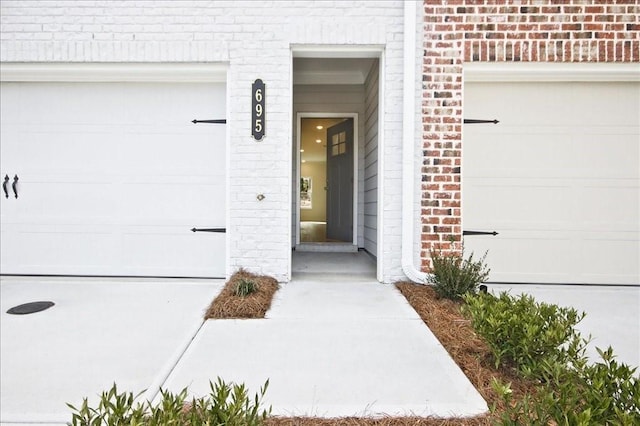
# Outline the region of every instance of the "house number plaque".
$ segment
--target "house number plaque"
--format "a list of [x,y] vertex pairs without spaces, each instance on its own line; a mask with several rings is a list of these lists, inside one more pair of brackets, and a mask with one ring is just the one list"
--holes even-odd
[[256,79],[252,85],[252,135],[255,140],[260,141],[264,138],[266,125],[265,118],[266,109],[265,106],[265,83],[260,79]]

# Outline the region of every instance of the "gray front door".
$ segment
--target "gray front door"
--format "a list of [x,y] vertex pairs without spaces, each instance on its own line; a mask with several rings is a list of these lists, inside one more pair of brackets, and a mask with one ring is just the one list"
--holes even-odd
[[353,119],[349,118],[342,122],[327,129],[327,234],[327,241],[353,242],[353,163],[354,159],[353,148]]

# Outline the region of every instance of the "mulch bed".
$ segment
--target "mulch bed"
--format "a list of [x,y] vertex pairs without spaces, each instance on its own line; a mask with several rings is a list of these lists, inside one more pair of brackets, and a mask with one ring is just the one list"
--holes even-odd
[[[205,319],[249,319],[264,318],[266,313],[271,305],[273,297],[279,286],[277,282],[274,278],[266,276],[254,274],[241,269],[237,272],[228,280],[220,294],[215,298],[205,313]],[[254,282],[257,287],[257,291],[246,296],[237,296],[234,294],[237,284],[242,280],[249,280]]]
[[358,418],[354,417],[329,419],[296,417],[297,418],[286,418],[270,417],[265,422],[265,426],[331,426],[335,425],[340,426],[444,426],[467,425],[488,425],[492,424],[486,419],[442,419],[418,417],[393,417],[371,418]]

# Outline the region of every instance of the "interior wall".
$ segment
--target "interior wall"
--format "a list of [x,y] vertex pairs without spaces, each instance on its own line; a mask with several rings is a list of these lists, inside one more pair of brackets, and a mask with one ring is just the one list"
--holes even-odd
[[326,193],[325,189],[326,183],[326,162],[309,162],[309,161],[301,165],[301,177],[311,177],[312,181],[311,195],[312,209],[301,209],[301,220],[304,221],[326,222]]
[[364,231],[363,235],[364,243],[364,248],[372,255],[377,256],[377,237],[378,223],[377,219],[378,203],[378,108],[379,62],[377,59],[372,66],[365,82],[365,116],[363,121],[365,130],[364,135],[365,142],[364,157],[364,181],[363,196],[364,207],[363,211],[364,217]]
[[[297,114],[302,112],[319,113],[358,113],[358,118],[358,169],[358,196],[357,241],[358,247],[364,247],[364,142],[365,88],[364,84],[348,84],[340,85],[335,84],[331,85],[294,85],[293,94],[293,116],[297,123]],[[296,144],[293,144],[293,152],[294,164],[292,188],[293,192],[292,199],[292,212],[296,210],[296,185],[300,183],[295,181],[299,165],[296,160],[297,156]],[[292,248],[296,243],[296,236],[297,228],[295,213],[292,217]],[[293,140],[297,141],[297,126],[294,122],[293,131]]]

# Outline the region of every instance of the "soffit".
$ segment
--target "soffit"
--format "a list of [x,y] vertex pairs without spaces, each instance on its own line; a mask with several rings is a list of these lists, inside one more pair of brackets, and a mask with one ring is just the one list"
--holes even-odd
[[368,74],[376,58],[294,58],[293,63],[293,84],[298,85],[307,84],[311,85],[346,84],[364,84]]

